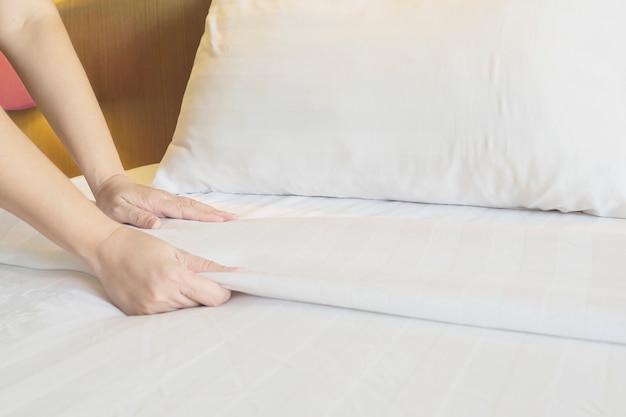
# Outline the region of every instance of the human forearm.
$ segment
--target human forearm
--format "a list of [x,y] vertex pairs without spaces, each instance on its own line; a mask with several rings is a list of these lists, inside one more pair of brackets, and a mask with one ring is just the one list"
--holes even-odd
[[77,190],[58,169],[51,164],[13,124],[5,113],[0,111],[0,183],[0,203],[2,207],[16,214],[62,247],[82,258],[93,266],[98,245],[120,225],[106,216]]
[[163,312],[201,305],[216,306],[228,301],[231,292],[207,279],[199,276],[195,272],[222,272],[235,270],[189,254],[143,232],[123,226],[108,217],[78,191],[64,175],[43,156],[10,120],[4,112],[0,109],[0,207],[7,209],[29,223],[47,237],[84,260],[100,280],[105,290],[115,305],[128,314],[145,314]]
[[31,16],[21,25],[15,24],[14,27],[5,28],[0,38],[3,49],[24,80],[39,107],[74,158],[94,191],[105,181],[112,176],[123,172],[122,166],[115,148],[107,125],[86,75],[77,57],[54,4],[48,0],[22,0],[19,7],[23,9],[21,14],[16,11],[11,12],[17,16]]
[[0,205],[29,223],[54,242],[83,259],[101,281],[106,292],[120,309],[129,314],[157,313],[201,305],[220,305],[230,297],[230,292],[217,284],[200,276],[195,272],[226,271],[234,270],[187,253],[140,231],[121,225],[117,222],[131,223],[143,227],[158,227],[158,215],[209,221],[225,221],[233,216],[189,200],[136,184],[126,178],[99,106],[75,53],[53,3],[48,0],[0,0],[0,47],[14,64],[44,114],[71,152],[85,175],[103,212],[80,193],[62,173],[48,161],[12,122],[4,111],[0,110]]
[[75,159],[93,191],[98,205],[107,215],[121,223],[128,223],[144,228],[151,228],[160,226],[159,217],[170,217],[206,221],[223,221],[235,218],[231,213],[225,213],[187,198],[173,196],[168,193],[135,184],[126,177],[107,125],[83,68],[76,55],[55,5],[49,0],[0,0],[0,47],[10,59],[48,120]]

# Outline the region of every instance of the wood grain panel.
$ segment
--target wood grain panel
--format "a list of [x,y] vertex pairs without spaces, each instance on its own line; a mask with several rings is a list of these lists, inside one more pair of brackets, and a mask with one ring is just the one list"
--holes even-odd
[[[56,2],[66,26],[99,100],[125,167],[129,168],[160,161],[173,134],[182,98],[198,44],[204,29],[204,22],[211,0],[60,0]],[[10,113],[13,119],[51,160],[69,176],[79,174],[77,168],[37,108]]]

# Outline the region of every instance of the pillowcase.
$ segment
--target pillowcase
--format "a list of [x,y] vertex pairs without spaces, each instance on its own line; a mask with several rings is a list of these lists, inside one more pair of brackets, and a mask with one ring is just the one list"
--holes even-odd
[[184,98],[175,134],[152,185],[176,193],[211,192],[281,194],[399,200],[418,202],[585,212],[603,216],[626,217],[626,24],[626,2],[615,0],[582,0],[574,2],[558,0],[487,0],[464,2],[432,0],[213,0]]

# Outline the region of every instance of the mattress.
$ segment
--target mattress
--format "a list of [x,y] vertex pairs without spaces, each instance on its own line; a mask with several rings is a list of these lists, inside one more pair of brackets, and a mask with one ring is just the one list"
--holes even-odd
[[[236,291],[232,300],[219,308],[197,308],[146,317],[127,317],[114,307],[83,264],[7,213],[0,213],[0,415],[275,416],[615,416],[626,414],[626,338],[625,221],[579,214],[331,198],[212,194],[191,196],[240,215],[239,221],[213,225],[167,219],[160,230],[149,232],[178,246],[221,263],[245,267],[242,273],[212,274],[208,277]],[[155,170],[152,165],[130,173],[145,182]],[[74,181],[88,195],[83,178]]]

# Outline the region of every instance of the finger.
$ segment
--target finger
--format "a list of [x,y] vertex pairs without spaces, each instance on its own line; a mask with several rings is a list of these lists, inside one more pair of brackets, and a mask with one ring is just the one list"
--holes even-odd
[[202,305],[179,292],[178,293],[170,295],[167,301],[151,303],[146,303],[145,305],[133,306],[133,311],[130,313],[127,312],[128,315],[148,315],[164,313],[198,306]]
[[112,217],[119,222],[128,224],[145,229],[156,229],[160,227],[161,223],[159,217],[154,214],[130,204],[125,204],[116,210]]
[[197,307],[204,304],[198,303],[200,302],[195,301],[184,294],[183,295],[182,290],[178,295],[173,301],[171,307],[172,305],[172,310],[182,309],[189,308]]
[[229,300],[231,296],[231,292],[220,285],[209,279],[200,276],[190,271],[186,275],[180,282],[180,290],[181,294],[193,301],[202,305],[215,307],[223,304]]
[[222,222],[236,219],[237,215],[229,212],[218,210],[210,206],[189,198],[181,197],[173,197],[162,202],[157,209],[159,213],[166,217],[178,219],[193,220],[207,222]]
[[179,259],[190,271],[197,272],[238,272],[242,271],[242,268],[236,267],[225,266],[213,261],[208,260],[204,258],[194,255],[184,251],[180,250],[178,254]]
[[203,305],[212,306],[218,306],[224,303],[230,299],[231,292],[215,282],[207,278],[197,275],[196,272],[235,272],[243,270],[237,267],[229,267],[188,253],[180,250],[179,258],[184,265],[188,268],[189,272],[181,283],[181,293],[191,299]]

